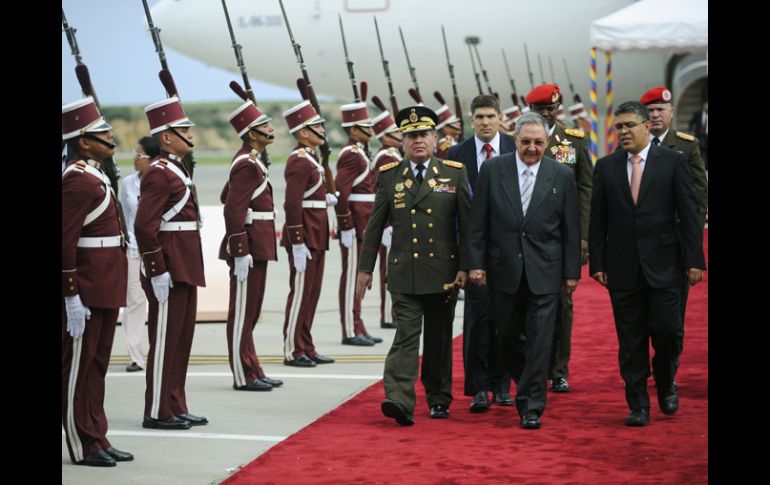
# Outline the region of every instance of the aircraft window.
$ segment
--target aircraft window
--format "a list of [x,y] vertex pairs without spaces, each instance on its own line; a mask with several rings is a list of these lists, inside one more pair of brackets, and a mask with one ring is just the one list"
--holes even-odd
[[387,11],[390,6],[390,0],[344,0],[344,9],[349,12],[366,12]]

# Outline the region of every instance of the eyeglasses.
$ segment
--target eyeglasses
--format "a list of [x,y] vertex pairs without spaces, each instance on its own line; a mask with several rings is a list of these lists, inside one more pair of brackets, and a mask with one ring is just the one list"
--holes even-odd
[[151,157],[151,156],[144,154],[139,153],[138,151],[134,150],[133,153],[133,158],[141,158],[141,159],[145,158],[150,159]]
[[614,127],[615,131],[620,132],[625,128],[629,130],[630,130],[639,125],[644,124],[647,120],[640,122],[634,122],[618,123],[614,125]]

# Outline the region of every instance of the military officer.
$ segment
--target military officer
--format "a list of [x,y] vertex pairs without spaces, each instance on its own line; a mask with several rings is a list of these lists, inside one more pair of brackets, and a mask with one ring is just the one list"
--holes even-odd
[[377,181],[377,194],[374,208],[367,227],[357,280],[357,293],[362,294],[371,287],[373,270],[384,228],[389,220],[393,228],[391,249],[388,258],[388,288],[392,295],[397,331],[385,363],[384,380],[386,398],[382,403],[382,413],[402,425],[412,425],[416,399],[414,384],[418,376],[420,336],[424,317],[425,331],[422,376],[431,418],[447,418],[452,397],[451,388],[452,347],[451,336],[456,301],[446,290],[462,287],[467,282],[466,237],[470,199],[466,171],[461,163],[433,158],[436,141],[435,126],[438,118],[433,111],[423,106],[412,106],[399,111],[396,121],[404,137],[405,160],[382,166]]
[[[556,123],[556,117],[562,97],[558,84],[543,84],[530,91],[525,98],[531,110],[545,117],[550,129],[548,135],[550,140],[545,155],[572,169],[577,185],[581,228],[581,262],[584,266],[588,261],[588,231],[593,170],[586,137],[582,130],[566,128]],[[555,392],[569,392],[569,385],[567,379],[569,372],[568,364],[571,352],[571,335],[573,319],[573,305],[572,294],[562,287],[554,332],[554,338],[549,376],[551,383],[551,390]]]
[[369,158],[366,147],[373,134],[372,128],[365,102],[341,105],[342,125],[349,137],[348,142],[341,150],[338,158],[335,181],[336,188],[339,193],[338,202],[335,206],[339,233],[342,267],[339,289],[339,303],[343,345],[370,346],[382,342],[381,338],[369,334],[361,317],[361,300],[355,297],[355,274],[365,230],[374,202],[374,194],[376,174],[373,163]]
[[220,249],[219,258],[225,260],[230,268],[230,295],[226,330],[230,365],[234,380],[233,386],[235,390],[258,391],[269,391],[284,384],[280,380],[267,377],[259,362],[253,339],[253,332],[261,310],[265,289],[268,261],[277,261],[272,187],[268,180],[268,171],[260,156],[274,140],[273,129],[269,123],[271,119],[262,113],[252,101],[248,100],[229,115],[229,121],[244,143],[234,157],[231,165],[229,177],[221,196],[221,201],[224,205],[225,233]]
[[178,98],[174,96],[147,106],[145,110],[151,130],[160,147],[160,155],[152,161],[141,181],[139,202],[134,227],[142,264],[141,279],[149,304],[149,336],[150,344],[146,374],[146,389],[143,428],[183,430],[208,423],[207,418],[189,414],[186,400],[185,383],[196,319],[198,286],[205,286],[201,241],[199,231],[199,209],[190,175],[181,160],[193,151],[191,128],[193,124],[187,117]]
[[[372,120],[375,136],[382,145],[376,154],[373,161],[378,172],[380,168],[386,165],[402,161],[401,150],[403,138],[391,114],[386,110]],[[379,272],[381,304],[380,308],[381,316],[380,324],[381,328],[396,329],[392,312],[392,298],[386,286],[387,260],[387,254],[391,244],[393,228],[388,221],[383,233],[379,253]]]
[[323,119],[307,100],[282,113],[290,132],[299,142],[288,158],[284,174],[286,185],[284,208],[286,219],[280,243],[288,253],[290,272],[290,290],[287,300],[284,327],[284,365],[300,367],[314,367],[318,364],[334,363],[333,359],[317,353],[312,339],[311,330],[322,285],[325,253],[329,246],[329,232],[327,206],[336,204],[337,200],[334,194],[326,193],[323,166],[315,159],[317,147],[326,143]]
[[438,141],[435,154],[436,158],[445,159],[448,151],[451,147],[457,144],[461,134],[460,119],[454,114],[450,110],[448,106],[444,104],[435,112],[438,118],[438,122],[435,129],[442,134]]
[[74,463],[89,466],[115,466],[117,461],[133,461],[132,454],[113,448],[106,436],[108,425],[103,406],[106,376],[119,309],[126,304],[127,274],[127,258],[116,198],[109,179],[102,170],[101,163],[115,152],[111,127],[104,119],[91,96],[84,99],[62,106],[62,141],[66,142],[69,159],[62,174],[62,383],[62,420],[70,458]]

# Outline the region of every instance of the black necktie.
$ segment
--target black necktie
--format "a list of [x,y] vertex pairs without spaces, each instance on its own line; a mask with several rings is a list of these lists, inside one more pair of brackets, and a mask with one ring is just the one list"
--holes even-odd
[[655,137],[652,140],[653,143],[657,146],[659,146],[661,142],[659,138]]
[[421,185],[423,181],[424,177],[423,176],[423,171],[425,168],[423,164],[418,164],[417,166],[416,164],[417,173],[416,178],[417,182]]

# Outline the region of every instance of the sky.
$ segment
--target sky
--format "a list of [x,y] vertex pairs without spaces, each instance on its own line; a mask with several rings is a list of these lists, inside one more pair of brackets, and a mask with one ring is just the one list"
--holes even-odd
[[[76,36],[83,62],[87,65],[96,94],[103,106],[127,105],[147,105],[165,98],[166,94],[158,77],[160,63],[149,32],[144,27],[145,15],[141,0],[62,0],[62,6],[69,25],[77,30]],[[184,102],[233,101],[233,96],[224,96],[220,99],[213,99],[206,88],[213,85],[227,86],[232,79],[241,82],[240,76],[205,64],[189,57],[175,52],[164,44],[168,65],[178,85],[181,79],[196,79],[194,83],[184,83]],[[61,33],[62,95],[62,105],[83,98],[74,70],[76,64],[63,29]],[[260,93],[260,101],[298,99],[297,91],[251,79],[253,89]],[[150,8],[159,0],[148,0]],[[161,28],[161,42],[164,34]]]

